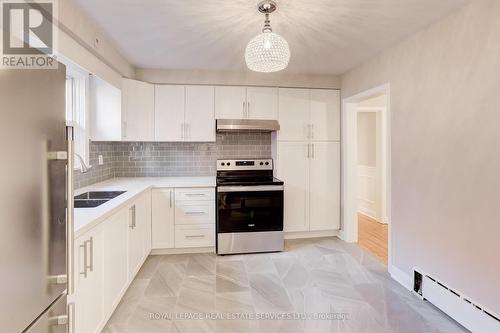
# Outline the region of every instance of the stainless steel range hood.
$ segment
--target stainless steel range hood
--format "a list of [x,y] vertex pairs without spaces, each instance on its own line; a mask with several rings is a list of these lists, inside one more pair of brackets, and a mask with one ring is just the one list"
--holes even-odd
[[261,120],[239,119],[217,119],[216,122],[216,128],[218,132],[245,131],[264,132],[268,132],[277,131],[281,128],[277,120]]

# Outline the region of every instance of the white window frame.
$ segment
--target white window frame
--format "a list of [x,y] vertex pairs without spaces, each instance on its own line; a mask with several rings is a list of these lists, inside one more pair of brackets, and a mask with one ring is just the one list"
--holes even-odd
[[[74,130],[74,149],[75,153],[81,156],[86,164],[90,167],[89,160],[89,136],[89,73],[76,65],[70,63],[66,63],[66,120],[68,126],[73,126]],[[75,159],[75,169],[80,169],[80,163],[79,159]]]

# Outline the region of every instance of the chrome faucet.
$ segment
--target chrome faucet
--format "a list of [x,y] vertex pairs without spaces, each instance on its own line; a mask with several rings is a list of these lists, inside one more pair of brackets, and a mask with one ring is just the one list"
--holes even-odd
[[80,163],[80,169],[81,173],[87,173],[89,168],[90,167],[85,164],[84,160],[79,154],[75,153],[74,155],[77,157]]

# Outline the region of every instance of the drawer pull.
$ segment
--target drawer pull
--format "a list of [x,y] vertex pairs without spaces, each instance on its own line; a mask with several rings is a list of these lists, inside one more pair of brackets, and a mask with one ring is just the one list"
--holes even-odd
[[186,235],[185,238],[203,238],[206,236],[204,235]]
[[185,212],[186,215],[203,215],[206,213],[202,211],[192,211],[190,212]]
[[184,195],[191,196],[206,196],[206,194],[204,193],[187,193]]

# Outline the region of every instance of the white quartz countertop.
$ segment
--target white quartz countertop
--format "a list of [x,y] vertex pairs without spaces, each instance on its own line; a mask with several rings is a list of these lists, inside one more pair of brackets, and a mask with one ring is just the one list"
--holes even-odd
[[128,204],[134,201],[138,195],[151,188],[175,188],[216,187],[216,181],[215,177],[152,177],[150,178],[116,178],[81,188],[75,191],[75,195],[91,191],[126,191],[126,192],[111,200],[95,208],[74,208],[74,234],[76,238],[88,231],[103,221]]

